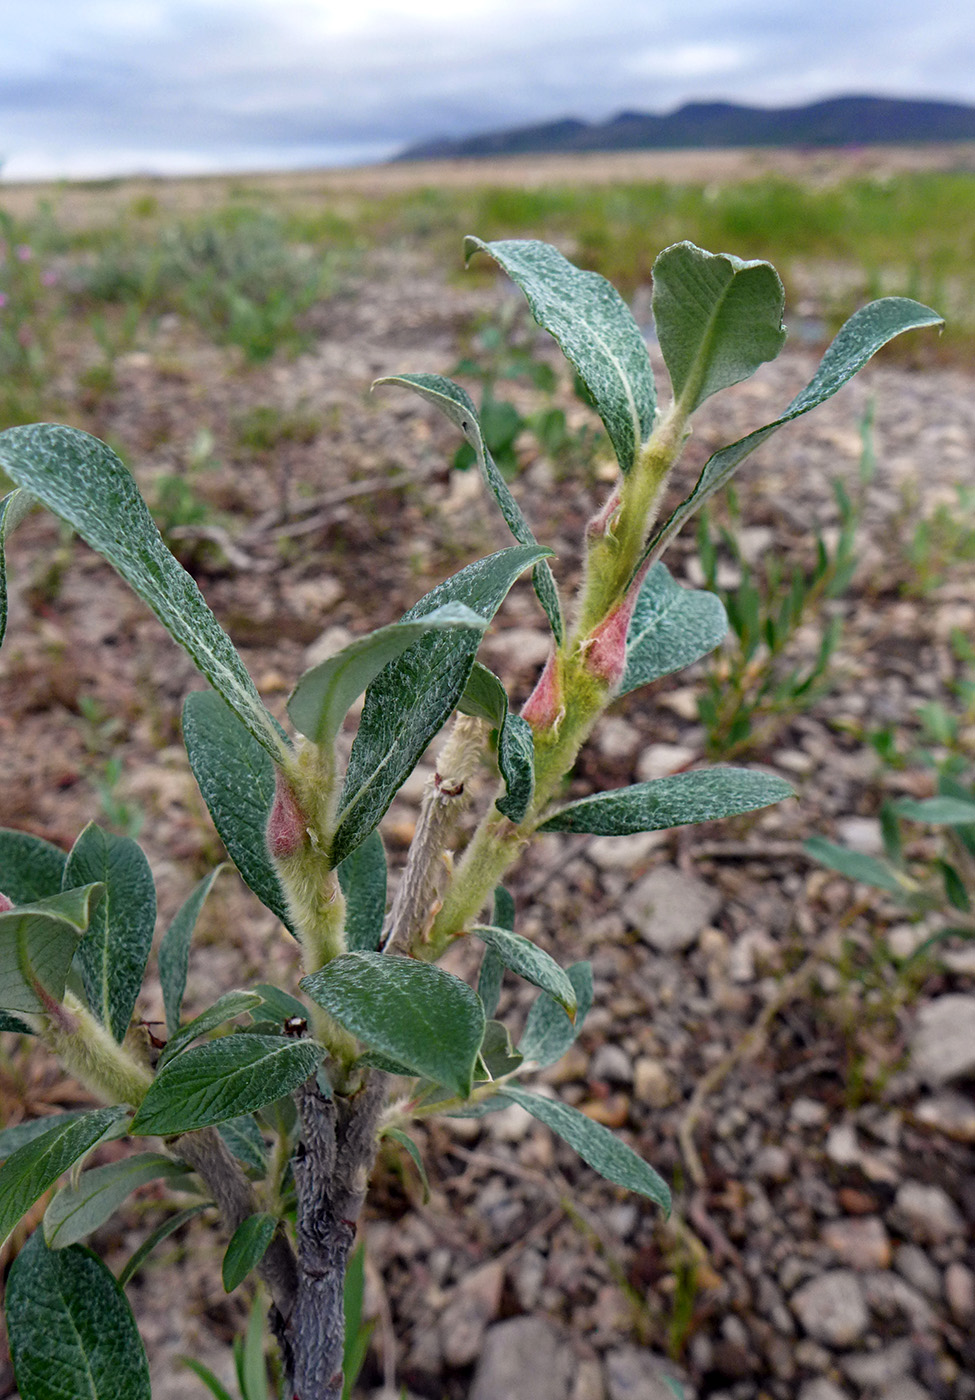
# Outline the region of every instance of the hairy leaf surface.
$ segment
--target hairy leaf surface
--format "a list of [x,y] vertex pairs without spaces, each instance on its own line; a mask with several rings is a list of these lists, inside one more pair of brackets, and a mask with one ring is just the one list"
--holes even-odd
[[76,1182],[69,1182],[53,1197],[44,1215],[43,1230],[46,1243],[50,1249],[62,1249],[79,1242],[109,1219],[136,1188],[149,1182],[163,1178],[173,1182],[188,1175],[187,1169],[180,1163],[159,1153],[140,1153],[118,1161],[82,1172]]
[[67,854],[58,847],[42,839],[24,832],[0,827],[0,890],[16,905],[26,905],[57,894],[62,890],[62,878]]
[[59,1002],[64,998],[66,980],[77,946],[104,891],[104,885],[94,884],[55,895],[0,913],[0,1009],[41,1014],[45,1010],[42,992]]
[[692,664],[707,654],[723,640],[728,628],[728,621],[724,606],[718,595],[702,590],[691,590],[680,586],[675,582],[664,564],[658,561],[650,569],[639,593],[627,637],[626,667],[620,691],[621,695]]
[[748,770],[727,767],[698,770],[610,791],[566,806],[540,826],[540,831],[561,831],[602,835],[625,835],[720,819],[758,809],[795,795],[790,785],[778,777]]
[[221,864],[199,882],[176,914],[163,937],[158,950],[158,967],[167,1023],[171,1035],[179,1029],[182,1003],[187,978],[190,946],[198,917],[218,875],[225,867]]
[[10,1155],[0,1169],[0,1243],[4,1243],[24,1214],[77,1160],[85,1155],[105,1133],[126,1114],[124,1106],[91,1110],[77,1117],[62,1115],[45,1131],[26,1142]]

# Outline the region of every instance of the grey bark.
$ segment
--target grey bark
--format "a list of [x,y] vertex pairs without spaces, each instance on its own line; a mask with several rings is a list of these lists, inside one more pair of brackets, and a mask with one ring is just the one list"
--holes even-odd
[[343,1386],[344,1313],[343,1292],[345,1274],[375,1152],[378,1121],[385,1099],[387,1076],[373,1070],[363,1087],[351,1097],[326,1098],[313,1077],[297,1091],[296,1099],[302,1124],[302,1137],[293,1165],[297,1195],[298,1282],[294,1307],[283,1328],[286,1371],[295,1400],[340,1400]]

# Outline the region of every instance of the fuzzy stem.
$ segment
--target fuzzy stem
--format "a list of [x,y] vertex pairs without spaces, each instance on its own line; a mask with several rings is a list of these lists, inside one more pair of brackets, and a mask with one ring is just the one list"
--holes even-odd
[[71,992],[67,991],[59,1018],[50,1015],[43,1033],[46,1043],[67,1070],[101,1100],[109,1104],[125,1103],[138,1108],[154,1079],[148,1066],[142,1064],[101,1025]]

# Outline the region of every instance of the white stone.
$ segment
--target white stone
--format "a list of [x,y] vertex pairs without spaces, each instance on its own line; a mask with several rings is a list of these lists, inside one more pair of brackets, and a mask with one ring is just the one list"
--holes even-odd
[[596,838],[586,849],[587,856],[601,871],[630,871],[648,861],[654,852],[667,842],[668,835],[667,831],[653,831],[625,836]]
[[903,1223],[917,1241],[924,1243],[940,1243],[961,1233],[964,1229],[964,1222],[952,1199],[942,1188],[913,1181],[903,1183],[897,1191],[894,1210],[898,1221]]
[[511,1319],[493,1326],[487,1332],[468,1400],[567,1400],[575,1367],[575,1358],[565,1339],[554,1326],[542,1318],[525,1316]]
[[869,1316],[860,1282],[852,1271],[845,1269],[834,1269],[815,1277],[796,1291],[791,1300],[792,1308],[805,1331],[816,1340],[830,1346],[847,1347],[861,1340],[868,1326]]
[[939,1087],[959,1078],[975,1074],[975,994],[949,994],[937,998],[920,1008],[911,1049],[911,1061],[914,1071],[931,1086]]
[[640,781],[651,781],[677,773],[697,758],[697,751],[686,746],[662,743],[656,743],[645,748],[637,761],[636,774]]
[[642,1348],[626,1345],[607,1352],[604,1362],[608,1400],[673,1400],[674,1393],[663,1377],[674,1374],[674,1368],[668,1361]]
[[854,816],[841,819],[837,824],[838,843],[857,852],[872,855],[882,855],[884,850],[881,827],[878,819]]
[[662,866],[653,870],[637,884],[626,899],[623,908],[624,915],[649,945],[663,954],[684,951],[693,945],[720,905],[721,895],[703,882],[668,866]]

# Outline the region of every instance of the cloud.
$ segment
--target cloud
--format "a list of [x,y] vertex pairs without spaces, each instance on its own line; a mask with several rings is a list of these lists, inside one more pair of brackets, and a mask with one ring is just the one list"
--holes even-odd
[[26,151],[50,161],[81,152],[144,153],[143,167],[185,149],[188,159],[236,162],[241,152],[267,152],[266,161],[293,159],[297,149],[345,148],[386,150],[426,136],[460,134],[571,115],[600,120],[623,108],[664,111],[686,100],[719,97],[762,104],[801,102],[847,90],[975,100],[975,35],[956,0],[928,0],[923,12],[907,0],[819,0],[686,0],[680,10],[662,0],[621,0],[595,7],[590,0],[488,0],[467,9],[445,0],[202,0],[34,0],[7,15],[0,41],[0,126],[13,173],[23,169]]

